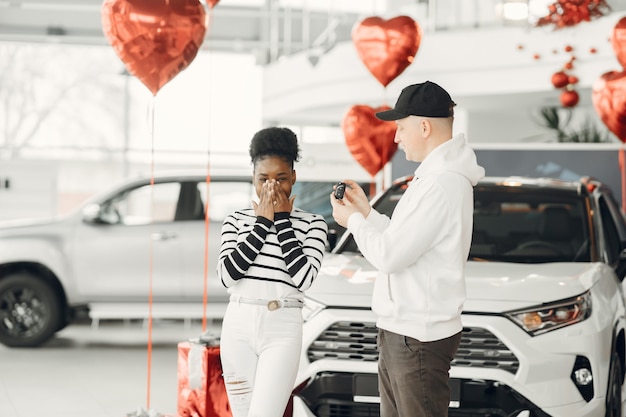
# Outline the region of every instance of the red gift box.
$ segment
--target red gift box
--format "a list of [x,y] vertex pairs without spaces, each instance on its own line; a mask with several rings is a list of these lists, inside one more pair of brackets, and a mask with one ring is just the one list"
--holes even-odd
[[219,346],[208,345],[204,343],[188,342],[179,342],[178,347],[178,400],[177,409],[179,417],[232,417],[224,383],[220,358],[220,350]]

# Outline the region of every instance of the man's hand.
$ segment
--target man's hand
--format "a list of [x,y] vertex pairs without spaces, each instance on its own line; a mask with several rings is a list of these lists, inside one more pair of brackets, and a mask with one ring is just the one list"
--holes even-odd
[[360,212],[364,217],[368,216],[371,209],[368,198],[362,188],[353,180],[342,180],[347,185],[345,191],[343,199],[340,200],[335,198],[334,191],[330,194],[330,200],[333,210],[332,216],[338,224],[343,227],[347,227],[348,218],[355,212]]

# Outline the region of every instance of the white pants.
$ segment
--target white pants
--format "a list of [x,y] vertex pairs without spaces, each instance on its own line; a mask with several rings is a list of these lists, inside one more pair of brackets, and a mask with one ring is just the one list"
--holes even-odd
[[302,342],[302,312],[300,308],[282,308],[272,311],[268,310],[266,306],[240,303],[232,300],[228,306],[223,320],[220,344],[221,359],[225,383],[233,417],[279,417],[283,415],[295,382]]

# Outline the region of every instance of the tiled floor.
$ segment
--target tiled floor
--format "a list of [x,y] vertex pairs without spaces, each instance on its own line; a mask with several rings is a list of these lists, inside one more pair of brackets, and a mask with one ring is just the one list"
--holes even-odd
[[[176,416],[177,398],[177,342],[200,336],[203,331],[200,322],[186,326],[181,322],[162,322],[154,321],[152,331],[152,342],[151,365],[148,367],[148,330],[139,322],[128,323],[118,322],[102,323],[98,329],[92,329],[89,323],[73,325],[58,333],[56,338],[40,348],[32,349],[14,349],[0,345],[0,417],[125,417],[129,416],[164,417]],[[208,326],[207,331],[219,335],[219,323]]]

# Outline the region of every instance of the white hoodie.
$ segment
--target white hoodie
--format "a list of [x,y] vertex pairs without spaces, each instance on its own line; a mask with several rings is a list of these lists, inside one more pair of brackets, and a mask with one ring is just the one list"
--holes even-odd
[[353,235],[362,253],[379,271],[373,290],[372,309],[378,316],[377,327],[414,338],[424,342],[438,340],[451,336],[462,330],[461,313],[466,296],[465,291],[464,270],[470,247],[473,222],[473,187],[485,174],[484,169],[477,164],[475,152],[466,143],[464,135],[459,134],[434,149],[416,169],[414,178],[398,203],[391,218],[372,210],[366,219],[359,213],[352,214],[348,220],[348,229]]

